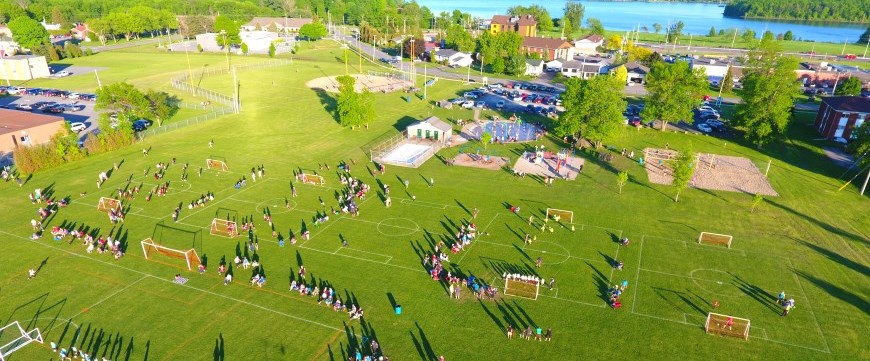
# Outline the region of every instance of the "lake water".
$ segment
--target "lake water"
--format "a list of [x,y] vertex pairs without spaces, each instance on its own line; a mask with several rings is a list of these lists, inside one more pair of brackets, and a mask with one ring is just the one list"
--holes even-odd
[[[584,20],[591,17],[600,19],[607,30],[625,30],[646,26],[652,32],[652,23],[658,23],[665,27],[669,22],[684,21],[684,33],[706,35],[712,25],[717,29],[749,28],[755,30],[759,37],[766,29],[778,34],[791,30],[796,39],[841,43],[845,41],[856,42],[868,25],[858,24],[795,22],[763,20],[748,20],[723,17],[724,8],[713,4],[683,3],[616,2],[580,1],[586,9]],[[465,0],[417,0],[422,5],[428,6],[436,15],[442,11],[450,12],[455,8],[479,17],[488,18],[495,14],[505,14],[508,8],[517,4],[527,6],[533,2],[510,0],[471,1]],[[552,17],[558,18],[563,15],[564,1],[543,1],[535,2],[547,8]]]

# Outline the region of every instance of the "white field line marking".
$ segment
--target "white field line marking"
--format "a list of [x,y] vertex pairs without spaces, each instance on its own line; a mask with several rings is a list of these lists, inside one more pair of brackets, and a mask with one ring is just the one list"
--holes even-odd
[[789,264],[792,271],[793,276],[795,280],[798,285],[810,311],[813,320],[816,326],[817,330],[823,341],[826,349],[829,354],[830,352],[830,348],[828,344],[827,340],[817,320],[817,318],[801,283],[799,278],[796,273],[797,271],[791,261],[789,259]]
[[[283,312],[269,308],[243,300],[228,296],[204,289],[185,284],[180,286],[236,302],[242,303],[252,307],[300,321],[312,324],[337,331],[343,331],[343,329],[338,328],[319,322],[310,320]],[[15,234],[0,230],[1,233],[37,244],[44,247],[49,248],[75,256],[117,268],[126,270],[138,274],[165,282],[174,283],[170,280],[114,263],[88,257],[84,255],[38,242],[27,237],[23,237]]]
[[639,287],[639,276],[642,264],[641,262],[643,246],[645,238],[645,235],[643,235],[640,242],[639,252],[638,259],[638,263],[635,282],[634,287],[634,295],[632,305],[632,313],[635,313],[635,307],[638,302],[637,291]]
[[135,285],[141,281],[149,277],[147,276],[143,276],[135,281],[120,289],[99,300],[82,311],[75,314],[69,317],[70,320],[90,310],[120,293],[126,290]]
[[400,204],[409,205],[414,205],[416,206],[432,208],[446,210],[448,205],[429,202],[413,200],[405,198],[396,198],[400,200]]

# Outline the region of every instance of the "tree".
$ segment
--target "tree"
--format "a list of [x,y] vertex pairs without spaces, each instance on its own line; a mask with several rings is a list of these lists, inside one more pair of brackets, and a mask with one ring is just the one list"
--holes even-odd
[[652,65],[650,73],[646,76],[646,88],[648,92],[645,109],[643,111],[643,117],[649,119],[657,119],[661,121],[661,130],[665,130],[668,122],[692,119],[693,115],[692,111],[707,87],[705,71],[701,68],[691,69],[688,62],[678,61],[673,64],[662,62],[657,62]]
[[710,37],[715,37],[717,35],[715,27],[711,26],[710,31],[709,31],[707,36]]
[[[214,31],[214,21],[210,16],[194,15],[181,17],[178,21],[178,29],[182,36],[186,38],[191,38],[198,34],[208,33]],[[93,28],[92,21],[88,21],[89,28]]]
[[489,144],[491,143],[492,139],[492,135],[490,132],[486,131],[481,135],[480,141],[484,148],[486,150]]
[[635,61],[645,63],[646,66],[650,66],[645,61],[652,56],[653,52],[654,51],[649,48],[641,46],[631,46],[628,51],[628,61]]
[[519,54],[514,54],[507,58],[507,59],[505,72],[509,75],[518,76],[524,74],[526,69],[526,62],[524,57]]
[[861,94],[862,88],[862,83],[860,79],[856,77],[849,77],[844,80],[840,81],[840,82],[835,91],[835,95],[840,96],[856,96]]
[[755,40],[756,32],[750,28],[746,28],[741,36],[744,41],[747,42],[751,42]]
[[7,25],[9,29],[13,34],[13,40],[18,43],[21,47],[29,49],[49,42],[49,35],[46,29],[37,21],[28,17],[17,17],[8,23]]
[[775,39],[775,35],[772,31],[768,30],[767,30],[763,33],[762,38],[762,40],[769,40],[767,41],[773,40]]
[[856,156],[859,160],[858,167],[864,167],[870,164],[870,122],[865,122],[861,125],[853,129],[852,134],[853,138],[849,143],[847,150]]
[[322,23],[317,22],[314,22],[303,25],[299,30],[299,35],[306,38],[310,40],[317,40],[322,38],[326,36],[328,32],[326,28]]
[[622,49],[623,43],[623,39],[620,35],[614,34],[607,38],[605,45],[605,49],[612,51],[618,51]]
[[447,32],[445,39],[446,45],[451,48],[458,51],[467,53],[474,52],[476,44],[470,33],[466,29],[466,28],[460,25],[451,25]]
[[353,129],[357,126],[369,123],[374,120],[375,114],[373,99],[370,92],[357,93],[355,90],[355,78],[347,75],[343,75],[336,78],[339,83],[339,93],[337,101],[337,111],[339,122],[342,126],[349,126]]
[[[411,39],[405,40],[403,44],[403,53],[405,57],[411,58],[412,56],[417,57],[421,55],[421,54],[425,52],[425,40],[418,38],[412,42]],[[413,42],[413,50],[411,46]]]
[[119,82],[101,88],[96,91],[97,98],[95,106],[95,110],[108,110],[112,112],[125,115],[129,118],[148,118],[151,114],[151,104],[142,92],[130,84],[125,82]]
[[588,30],[590,35],[604,35],[605,33],[604,28],[600,20],[596,18],[591,18],[587,19],[587,24]]
[[532,15],[537,23],[537,28],[542,31],[551,31],[554,25],[553,21],[548,11],[542,6],[536,4],[527,7],[523,6],[514,6],[507,9],[508,14],[518,16]]
[[721,86],[724,91],[730,91],[733,89],[734,85],[734,79],[733,70],[731,66],[729,66],[726,71],[726,73],[723,78]]
[[620,195],[621,193],[623,188],[627,183],[629,179],[629,175],[627,171],[622,171],[617,174],[617,183],[619,190]]
[[275,43],[270,43],[270,45],[268,51],[269,57],[272,58],[276,55],[276,48],[274,44]]
[[241,45],[241,50],[244,55],[247,55],[249,51],[249,47],[246,43],[242,42]]
[[868,26],[867,30],[859,37],[858,42],[860,44],[867,44],[870,39],[870,26]]
[[668,30],[667,38],[668,42],[673,43],[677,43],[679,39],[682,35],[682,31],[684,30],[685,25],[682,21],[678,21],[672,25]]
[[624,65],[620,65],[613,70],[612,76],[617,79],[620,83],[625,84],[627,84],[628,78],[628,74],[627,69]]
[[788,41],[794,40],[794,36],[792,31],[790,30],[789,30],[785,32],[783,36],[783,40]]
[[569,79],[566,83],[566,90],[563,96],[563,103],[566,109],[556,122],[556,132],[562,135],[581,136],[589,140],[598,148],[607,140],[616,135],[624,122],[622,114],[627,105],[623,97],[624,84],[614,77],[610,76],[599,76],[586,80],[575,78]]
[[690,147],[685,151],[679,152],[677,158],[669,162],[672,169],[673,177],[673,184],[677,189],[674,201],[678,203],[680,194],[684,189],[688,187],[689,183],[694,175],[695,169],[695,156]]
[[653,26],[652,24],[655,34],[658,34],[662,29],[662,25],[658,23],[654,23]]
[[770,140],[773,135],[783,132],[788,124],[794,104],[794,99],[800,94],[800,86],[794,75],[800,61],[796,58],[781,55],[781,48],[776,40],[763,40],[748,54],[744,70],[744,82],[743,101],[736,106],[736,119],[738,123],[746,128],[748,138],[759,148]]
[[237,45],[241,43],[241,39],[239,35],[240,27],[234,20],[224,15],[219,15],[215,18],[214,27],[213,25],[214,31],[219,34],[216,37],[217,44],[223,47],[233,45]]
[[567,25],[566,28],[570,33],[574,33],[580,29],[585,12],[584,6],[580,3],[574,0],[568,0],[564,7],[564,17],[563,21],[567,21],[565,25]]
[[150,115],[157,121],[158,126],[162,126],[162,122],[170,118],[178,112],[179,108],[178,104],[180,100],[174,96],[171,96],[165,92],[159,92],[152,90],[150,90],[144,95],[150,106]]

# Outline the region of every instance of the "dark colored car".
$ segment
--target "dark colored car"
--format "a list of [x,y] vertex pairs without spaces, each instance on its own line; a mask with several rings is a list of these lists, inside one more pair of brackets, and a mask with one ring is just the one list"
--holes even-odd
[[134,131],[138,132],[146,130],[152,123],[151,121],[143,119],[140,119],[134,122],[133,122],[132,126]]

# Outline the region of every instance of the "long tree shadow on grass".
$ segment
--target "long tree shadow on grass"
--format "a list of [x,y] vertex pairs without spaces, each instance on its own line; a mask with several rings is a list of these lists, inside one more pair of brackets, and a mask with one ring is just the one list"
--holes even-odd
[[321,104],[324,108],[334,119],[337,123],[340,122],[338,115],[337,108],[337,98],[328,92],[320,89],[314,89],[315,92]]
[[799,243],[815,251],[833,261],[848,268],[865,276],[870,276],[870,267],[855,261],[854,261],[828,249],[805,241],[792,238]]
[[855,241],[862,242],[866,245],[870,243],[865,237],[855,234],[821,221],[806,214],[797,211],[781,203],[768,199],[765,202],[785,211],[829,232]]
[[870,303],[863,297],[859,294],[852,292],[848,289],[835,285],[825,280],[821,279],[802,271],[795,271],[798,276],[810,282],[815,286],[827,292],[831,296],[847,303],[855,307],[866,315],[870,313]]

